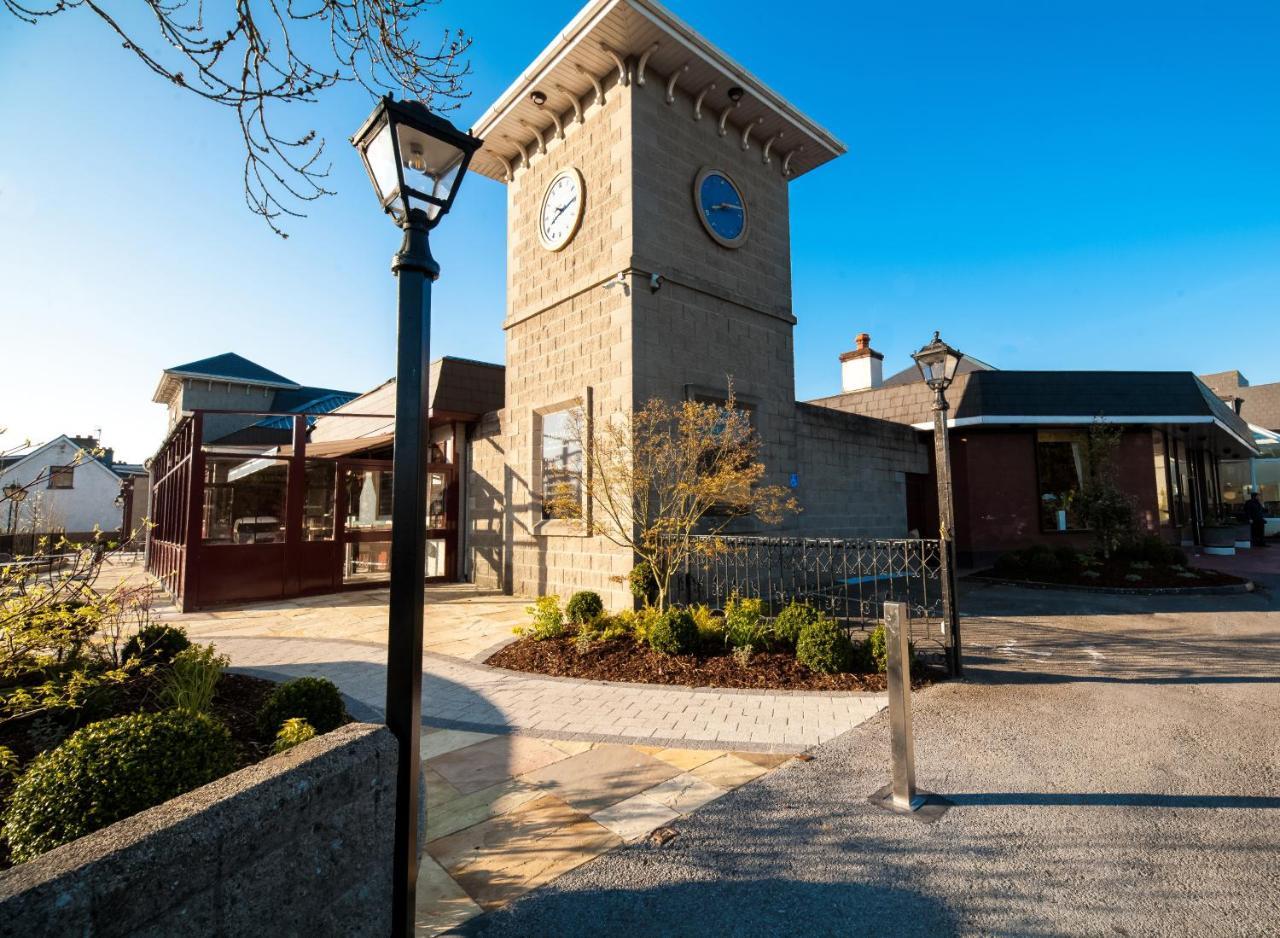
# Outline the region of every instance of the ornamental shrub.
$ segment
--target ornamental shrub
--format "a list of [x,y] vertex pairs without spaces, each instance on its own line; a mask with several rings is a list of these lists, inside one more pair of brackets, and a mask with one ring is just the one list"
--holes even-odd
[[530,637],[537,641],[559,638],[565,633],[564,616],[559,606],[559,597],[555,593],[537,598],[534,605],[526,607],[525,611],[533,618],[528,626],[518,626],[514,631],[523,637]]
[[791,648],[795,647],[804,626],[816,621],[821,617],[821,613],[816,609],[806,604],[792,602],[778,614],[773,623],[772,629],[774,635],[779,642]]
[[228,657],[215,655],[215,646],[196,644],[179,652],[173,659],[172,667],[166,675],[162,687],[162,696],[166,705],[171,708],[196,712],[210,712],[216,688],[223,671],[231,663]]
[[284,721],[275,737],[273,748],[273,753],[278,754],[286,751],[304,742],[313,738],[317,735],[314,727],[304,719],[294,717]]
[[[883,624],[879,624],[870,634],[865,643],[865,657],[869,666],[867,670],[873,669],[879,673],[887,673],[888,655],[887,632]],[[911,667],[916,664],[914,642],[908,640],[908,653]]]
[[301,718],[313,726],[318,733],[326,733],[343,724],[346,719],[345,707],[336,685],[328,679],[313,677],[302,677],[287,681],[274,689],[258,715],[259,730],[264,737],[274,738],[284,722],[291,718]]
[[19,863],[212,781],[235,769],[235,747],[225,726],[207,715],[168,709],[158,713],[143,713],[103,720],[76,731],[58,747],[35,758],[19,780],[11,796],[0,832],[8,843],[14,860]]
[[693,617],[701,640],[704,645],[723,645],[726,638],[725,619],[705,604],[697,604],[688,608]]
[[135,660],[144,665],[171,663],[178,654],[189,647],[191,643],[184,628],[161,624],[151,624],[144,627],[126,643],[122,652],[122,661],[127,662]]
[[850,670],[854,660],[854,645],[846,632],[832,619],[821,617],[801,627],[796,646],[796,657],[799,662],[815,672],[831,674]]
[[599,595],[592,591],[579,591],[572,595],[566,607],[566,611],[569,622],[578,626],[589,624],[600,618],[604,613],[604,605]]
[[763,619],[763,605],[760,599],[743,599],[734,594],[725,607],[725,630],[728,643],[734,647],[749,645],[758,646],[762,645]]
[[699,632],[693,615],[686,609],[670,609],[660,615],[650,626],[648,632],[648,641],[651,648],[665,655],[682,655],[696,652],[700,643]]

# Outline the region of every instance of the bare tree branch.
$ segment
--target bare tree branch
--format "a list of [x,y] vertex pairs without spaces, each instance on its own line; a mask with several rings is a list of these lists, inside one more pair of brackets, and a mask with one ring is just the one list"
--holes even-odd
[[441,0],[234,0],[215,21],[202,0],[143,0],[137,7],[150,13],[159,37],[141,38],[138,27],[107,11],[108,0],[60,0],[40,5],[18,0],[0,0],[11,14],[30,25],[77,8],[93,12],[150,71],[203,100],[235,110],[245,147],[244,194],[248,207],[263,218],[275,233],[286,238],[281,217],[304,217],[305,205],[333,192],[325,187],[330,167],[322,161],[326,142],[312,129],[297,135],[276,130],[273,118],[278,105],[316,102],[323,92],[343,83],[356,83],[378,96],[391,90],[419,100],[436,111],[451,111],[467,94],[461,82],[471,69],[463,57],[472,43],[462,30],[445,29],[438,46],[428,50],[411,34],[419,16]]

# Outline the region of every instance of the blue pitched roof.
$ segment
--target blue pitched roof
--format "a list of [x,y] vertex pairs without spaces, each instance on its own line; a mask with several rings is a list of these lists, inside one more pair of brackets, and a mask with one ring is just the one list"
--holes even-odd
[[[295,389],[278,391],[273,397],[272,410],[312,414],[327,413],[358,397],[357,393],[322,388],[303,387]],[[267,417],[252,426],[258,427],[289,430],[292,425],[292,419],[288,417]],[[314,417],[308,417],[308,425],[314,425]]]
[[233,352],[229,352],[166,369],[167,373],[215,378],[274,386],[297,387],[297,383]]

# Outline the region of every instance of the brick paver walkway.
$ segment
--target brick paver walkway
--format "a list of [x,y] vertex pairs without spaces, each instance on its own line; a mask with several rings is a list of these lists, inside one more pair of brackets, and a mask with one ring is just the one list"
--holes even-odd
[[[458,657],[431,652],[424,655],[423,721],[426,726],[489,733],[529,734],[556,739],[796,753],[834,737],[878,712],[884,705],[883,695],[758,692],[629,685],[535,676],[493,668]],[[216,620],[184,622],[193,639],[214,642],[239,671],[274,676],[325,675],[364,708],[364,718],[380,719],[385,687],[385,646],[365,641],[255,635],[221,628]]]

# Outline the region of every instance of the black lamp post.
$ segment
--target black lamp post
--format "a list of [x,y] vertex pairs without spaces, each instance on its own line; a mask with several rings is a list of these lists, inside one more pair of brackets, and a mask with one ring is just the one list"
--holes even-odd
[[393,467],[393,507],[386,710],[386,724],[399,740],[394,841],[392,935],[413,935],[418,860],[417,825],[419,798],[424,587],[426,550],[426,467],[428,460],[430,298],[432,282],[439,277],[439,267],[430,253],[428,233],[450,209],[472,156],[482,143],[415,101],[397,101],[386,95],[351,141],[361,155],[382,207],[404,231],[403,244],[391,263],[399,284],[396,410]]
[[936,394],[933,406],[935,455],[941,546],[941,573],[943,606],[951,639],[948,650],[948,671],[956,677],[962,674],[960,626],[956,609],[954,580],[955,558],[954,512],[948,434],[946,422],[949,405],[946,399],[946,390],[951,385],[963,354],[943,342],[936,330],[933,340],[912,356],[929,388]]

